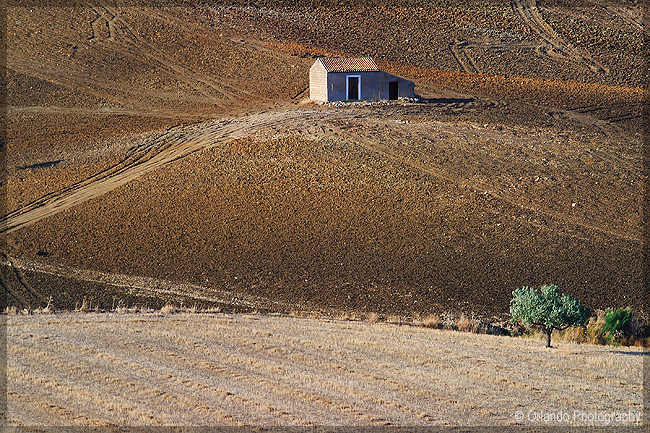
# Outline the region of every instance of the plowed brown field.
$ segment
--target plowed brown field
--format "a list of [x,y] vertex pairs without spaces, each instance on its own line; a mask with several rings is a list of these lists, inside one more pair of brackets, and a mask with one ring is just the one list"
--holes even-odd
[[[440,2],[386,4],[365,1],[353,8],[340,4],[305,5],[282,2],[206,2],[180,8],[115,7],[95,4],[53,12],[50,8],[9,8],[8,210],[2,222],[8,245],[2,281],[11,304],[34,308],[50,299],[58,308],[71,308],[85,297],[106,309],[119,298],[133,302],[137,277],[194,287],[196,291],[138,292],[147,301],[215,302],[224,291],[259,300],[250,310],[333,309],[405,314],[447,311],[505,319],[511,290],[522,285],[556,282],[592,308],[642,306],[641,204],[644,181],[641,171],[642,66],[640,16],[634,6],[610,7],[584,1],[568,10],[562,2],[494,1],[478,6]],[[321,107],[304,104],[308,69],[317,54],[374,55],[382,68],[415,80],[421,103],[366,106]],[[112,284],[90,275],[132,276],[132,283]]]

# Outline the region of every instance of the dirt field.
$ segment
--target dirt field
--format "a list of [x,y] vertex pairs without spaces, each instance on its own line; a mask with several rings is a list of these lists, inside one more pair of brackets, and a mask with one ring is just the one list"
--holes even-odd
[[[577,296],[597,309],[635,301],[629,286],[640,273],[640,218],[637,208],[641,180],[626,161],[588,146],[575,157],[577,140],[548,130],[521,136],[506,130],[482,125],[422,120],[421,106],[400,108],[397,119],[386,119],[385,111],[398,109],[302,110],[275,112],[178,132],[179,139],[167,134],[114,167],[89,180],[35,202],[17,214],[10,224],[30,224],[13,243],[17,251],[33,251],[53,262],[84,269],[157,278],[234,291],[275,300],[301,302],[312,308],[324,307],[390,313],[456,311],[500,317],[507,309],[510,291],[524,280],[533,284],[550,279],[574,288]],[[630,182],[618,186],[607,179],[630,173]],[[55,297],[55,306],[66,303],[54,290],[42,295]],[[540,163],[545,158],[564,161],[561,167]],[[220,136],[254,135],[226,143]],[[52,226],[70,227],[62,239]],[[472,286],[486,288],[491,296],[471,290]],[[588,172],[583,165],[586,157],[593,161]],[[627,199],[625,191],[639,191]],[[78,293],[74,302],[90,294]],[[178,160],[197,148],[202,150]],[[457,287],[468,289],[453,295]]]
[[[378,323],[223,314],[74,314],[8,316],[8,423],[12,425],[256,425],[311,426],[318,425],[417,426],[436,425],[459,426],[511,425],[550,426],[601,426],[606,424],[574,418],[574,412],[641,413],[641,350],[557,343],[555,349],[545,349],[541,340],[488,336]],[[570,413],[570,421],[552,422],[535,419],[541,412]],[[609,424],[621,427],[636,426],[636,421]],[[516,422],[517,411],[527,414],[522,422]]]
[[[407,3],[388,8],[375,1],[355,8],[293,7],[274,2],[201,4],[183,8],[115,8],[93,4],[52,16],[50,8],[9,9],[9,99],[8,214],[2,221],[9,247],[4,259],[2,283],[10,305],[41,308],[51,296],[56,308],[72,308],[85,297],[104,309],[117,301],[138,303],[133,287],[141,277],[198,288],[167,292],[167,298],[152,302],[161,293],[137,291],[143,303],[164,304],[167,300],[208,303],[223,291],[259,299],[259,311],[271,305],[402,314],[448,311],[504,320],[511,291],[518,286],[556,282],[593,309],[642,305],[641,261],[642,139],[640,128],[642,93],[638,85],[640,18],[633,6],[576,5],[561,23],[562,2],[493,1],[477,8],[433,2],[427,10]],[[382,68],[415,80],[421,104],[321,107],[303,103],[312,57],[326,52],[375,56]],[[394,44],[383,44],[374,17],[380,13],[401,30]],[[352,35],[334,23],[342,16],[357,20],[360,29]],[[448,35],[423,29],[452,29]],[[530,66],[547,63],[543,73]]]

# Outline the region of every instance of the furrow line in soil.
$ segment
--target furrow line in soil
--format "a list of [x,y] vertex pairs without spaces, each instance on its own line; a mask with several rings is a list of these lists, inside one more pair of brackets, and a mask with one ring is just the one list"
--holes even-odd
[[607,67],[594,60],[587,54],[580,51],[565,41],[544,20],[540,13],[535,0],[511,0],[512,9],[518,14],[526,25],[535,33],[539,36],[546,46],[537,51],[545,56],[561,58],[586,65],[592,72],[597,73],[602,72],[608,75],[609,71]]
[[8,266],[14,266],[19,269],[74,279],[75,280],[101,283],[124,288],[133,293],[148,295],[152,294],[193,299],[200,301],[258,309],[262,308],[279,309],[299,308],[281,301],[273,301],[265,298],[222,290],[217,288],[207,287],[184,283],[178,283],[154,278],[134,276],[68,267],[63,265],[56,265],[34,262],[27,262],[13,258],[13,265],[2,259],[2,264]]
[[473,59],[466,49],[468,46],[468,44],[457,40],[449,44],[449,48],[453,56],[456,61],[462,68],[463,72],[470,73],[480,73],[480,71]]
[[2,255],[13,270],[15,274],[18,281],[25,291],[31,295],[36,298],[42,303],[41,307],[44,307],[49,304],[46,298],[38,292],[29,284],[21,270],[18,266],[16,266],[15,262],[7,253],[3,253]]
[[643,21],[643,13],[639,11],[636,15],[631,8],[625,6],[621,6],[608,4],[604,7],[617,16],[624,22],[629,25],[639,30],[644,30]]
[[355,141],[368,150],[427,174],[460,186],[469,190],[480,191],[517,207],[538,213],[584,228],[592,230],[614,237],[626,240],[632,242],[642,242],[641,238],[637,237],[591,224],[586,223],[576,218],[568,216],[564,214],[547,209],[543,209],[505,196],[491,189],[487,185],[480,183],[472,183],[464,179],[454,176],[439,168],[430,166],[426,166],[387,147],[366,139],[357,133],[353,133],[356,135]]
[[[7,295],[11,297],[15,300],[20,304],[22,308],[30,308],[31,304],[19,293],[13,290],[10,286],[5,280],[1,272],[0,274],[0,284]],[[13,305],[9,302],[9,299],[6,299],[7,305]]]

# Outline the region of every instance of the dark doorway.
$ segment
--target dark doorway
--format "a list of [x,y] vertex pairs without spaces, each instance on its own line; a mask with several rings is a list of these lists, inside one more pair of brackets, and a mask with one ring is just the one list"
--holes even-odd
[[396,81],[391,81],[393,82],[389,82],[389,100],[397,100],[398,98],[399,93],[398,88],[399,90],[398,82]]
[[348,77],[348,92],[347,99],[350,100],[358,100],[359,98],[359,77]]

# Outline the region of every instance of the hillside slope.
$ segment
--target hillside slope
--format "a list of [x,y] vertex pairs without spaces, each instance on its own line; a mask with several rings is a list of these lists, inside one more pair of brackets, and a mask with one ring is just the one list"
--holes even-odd
[[[640,124],[642,101],[637,8],[584,2],[569,10],[563,2],[488,1],[486,4],[406,1],[392,8],[372,1],[355,7],[289,6],[281,2],[203,2],[178,8],[113,7],[96,4],[53,12],[52,8],[9,8],[9,203],[3,233],[9,233],[2,282],[12,304],[35,308],[52,296],[55,307],[72,308],[85,297],[106,309],[118,298],[138,303],[127,283],[82,280],[83,271],[158,279],[200,287],[201,294],[148,292],[141,302],[209,302],[204,294],[228,292],[263,300],[257,307],[279,301],[278,311],[295,308],[375,311],[385,313],[448,311],[504,318],[511,290],[520,285],[555,282],[593,308],[642,306],[641,206],[643,189]],[[304,103],[312,57],[328,53],[375,56],[383,69],[414,79],[422,103],[372,106],[316,107]],[[44,274],[42,264],[62,271]]]

